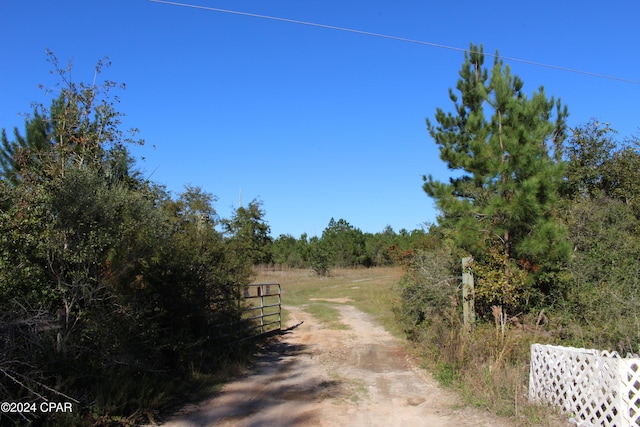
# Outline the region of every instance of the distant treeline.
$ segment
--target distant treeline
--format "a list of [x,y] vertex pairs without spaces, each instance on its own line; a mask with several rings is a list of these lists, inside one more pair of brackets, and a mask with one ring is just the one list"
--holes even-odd
[[271,243],[269,262],[273,264],[301,268],[312,268],[319,274],[325,274],[333,267],[364,267],[398,265],[408,262],[414,249],[424,243],[426,232],[423,228],[410,231],[402,229],[397,233],[389,226],[379,233],[364,233],[343,219],[336,220],[332,218],[320,237],[314,236],[310,238],[305,234],[301,235],[299,239],[287,234],[281,235]]

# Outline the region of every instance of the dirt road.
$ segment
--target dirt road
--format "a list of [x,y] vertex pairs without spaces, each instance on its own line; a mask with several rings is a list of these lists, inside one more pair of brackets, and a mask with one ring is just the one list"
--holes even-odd
[[403,349],[400,341],[375,324],[369,316],[350,305],[335,303],[342,317],[343,329],[328,329],[300,307],[285,307],[291,312],[289,326],[303,323],[282,336],[260,354],[256,365],[247,375],[225,385],[218,395],[197,405],[190,405],[163,426],[169,427],[236,426],[258,427],[315,426],[444,426],[510,426],[510,422],[470,408],[461,408],[455,394],[443,390],[422,370],[418,369]]

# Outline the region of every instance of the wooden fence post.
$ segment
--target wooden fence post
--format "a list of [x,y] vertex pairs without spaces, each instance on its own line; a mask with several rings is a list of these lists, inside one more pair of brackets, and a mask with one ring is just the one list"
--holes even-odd
[[466,332],[470,332],[474,329],[475,321],[474,296],[474,281],[470,265],[473,259],[472,257],[462,258],[462,287],[463,309],[463,327]]

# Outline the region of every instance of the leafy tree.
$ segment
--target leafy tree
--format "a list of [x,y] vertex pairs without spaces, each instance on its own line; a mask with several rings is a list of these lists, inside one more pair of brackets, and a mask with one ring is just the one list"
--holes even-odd
[[632,138],[623,144],[615,139],[616,131],[608,124],[592,119],[586,124],[572,129],[572,137],[567,140],[563,148],[567,164],[563,195],[568,199],[578,203],[588,199],[597,199],[603,196],[620,200],[632,207],[636,214],[640,216],[640,156],[637,141]]
[[334,218],[331,218],[330,222],[323,232],[322,236],[322,240],[326,245],[329,255],[331,264],[340,267],[347,267],[366,263],[366,256],[364,236],[361,230],[355,228],[344,219],[340,219],[336,222]]
[[558,316],[568,322],[564,338],[569,340],[572,345],[615,350],[623,353],[640,351],[640,323],[637,314],[640,309],[640,220],[629,203],[602,195],[596,198],[584,200],[571,204],[565,215],[575,253],[567,267],[570,277],[568,285],[559,301]]
[[[436,109],[436,125],[427,119],[427,128],[440,149],[440,156],[450,169],[462,171],[460,175],[445,183],[424,176],[424,191],[435,200],[441,212],[440,223],[455,230],[455,242],[474,256],[478,263],[488,259],[492,250],[503,254],[500,279],[503,289],[512,289],[510,282],[519,266],[516,261],[528,265],[541,265],[548,269],[567,256],[568,246],[563,243],[565,233],[554,217],[558,200],[557,196],[563,175],[560,146],[565,137],[567,110],[552,98],[548,99],[542,87],[529,97],[524,93],[522,80],[511,73],[511,69],[496,57],[491,71],[484,67],[484,56],[482,48],[472,44],[459,73],[460,77],[456,86],[458,95],[451,88],[448,95],[454,105],[454,113]],[[496,303],[504,302],[500,294],[495,294]]]
[[140,295],[148,301],[152,301],[156,320],[160,324],[159,329],[165,331],[155,345],[169,355],[173,362],[189,360],[202,347],[204,337],[210,335],[211,324],[230,323],[239,316],[238,305],[241,287],[249,281],[252,264],[249,259],[238,257],[234,248],[229,246],[217,228],[221,223],[212,204],[217,198],[197,187],[188,186],[175,200],[164,197],[158,202],[172,231],[153,259],[143,270],[144,290]]
[[271,261],[277,265],[282,265],[295,268],[303,266],[307,255],[306,250],[307,243],[306,240],[306,234],[303,234],[299,240],[289,234],[282,234],[275,240],[271,246]]
[[240,207],[238,208],[231,219],[223,221],[223,225],[228,238],[228,242],[230,246],[236,253],[239,258],[248,258],[253,264],[270,263],[270,247],[272,240],[269,234],[271,229],[268,224],[264,219],[265,212],[262,208],[262,202],[258,200],[254,200],[249,203],[248,208]]
[[[119,85],[111,81],[105,81],[101,85],[80,83],[75,83],[71,78],[71,63],[62,68],[53,52],[48,52],[48,59],[60,80],[54,89],[59,95],[51,101],[50,108],[38,103],[35,107],[33,115],[25,123],[25,137],[21,135],[18,129],[14,129],[14,140],[10,142],[3,128],[2,133],[2,145],[0,153],[0,177],[15,184],[19,181],[35,183],[52,179],[59,175],[63,176],[66,168],[72,165],[98,168],[113,181],[127,181],[129,185],[138,185],[140,181],[139,176],[132,168],[134,163],[125,146],[129,144],[143,144],[142,140],[134,139],[138,129],[131,129],[126,132],[120,129],[123,114],[116,110],[115,106],[119,101],[118,96],[111,96],[112,89],[124,89],[125,85]],[[95,69],[96,78],[110,64],[106,58],[98,62]]]
[[393,260],[388,250],[397,240],[397,235],[391,226],[387,225],[381,233],[368,233],[364,234],[366,251],[366,260],[372,265],[380,266],[385,265],[389,265],[393,263]]
[[637,147],[627,146],[615,151],[605,166],[604,179],[604,185],[606,193],[611,197],[622,201],[631,207],[636,216],[640,218],[640,152]]
[[330,267],[332,266],[332,253],[326,241],[321,239],[314,235],[309,241],[309,259],[308,261],[310,266],[318,275],[325,276],[329,274]]
[[571,130],[572,135],[566,141],[563,147],[565,157],[567,164],[565,175],[566,179],[563,190],[564,197],[575,198],[590,198],[599,196],[605,189],[604,175],[606,166],[617,145],[614,139],[615,131],[609,127],[609,124],[603,124],[594,119],[582,126],[578,126]]
[[640,156],[633,140],[621,143],[615,139],[616,132],[608,125],[592,119],[587,124],[574,128],[572,137],[566,141],[564,149],[567,167],[562,215],[569,231],[569,239],[575,252],[567,264],[565,286],[557,290],[558,309],[556,314],[566,323],[564,338],[574,345],[589,347],[606,348],[621,352],[638,351],[640,340],[638,333],[639,324],[635,314],[640,306],[638,295],[638,274],[640,270],[638,236],[640,232],[640,203],[638,199],[640,192]]

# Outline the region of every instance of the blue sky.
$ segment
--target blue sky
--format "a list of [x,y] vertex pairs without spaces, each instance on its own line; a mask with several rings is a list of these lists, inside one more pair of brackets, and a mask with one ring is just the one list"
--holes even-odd
[[[437,218],[433,202],[422,190],[422,175],[429,174],[446,181],[450,175],[426,129],[425,118],[433,118],[437,106],[449,110],[448,87],[454,87],[463,58],[462,52],[314,27],[151,2],[147,0],[1,0],[0,5],[0,127],[11,129],[24,123],[19,113],[29,113],[32,101],[48,101],[37,85],[54,86],[44,49],[51,49],[62,63],[73,61],[73,80],[91,82],[95,63],[106,55],[113,63],[100,77],[127,84],[117,108],[126,114],[125,127],[138,127],[147,145],[134,151],[142,170],[176,194],[189,183],[217,196],[216,210],[226,218],[238,204],[241,190],[244,205],[254,198],[261,199],[273,234],[320,234],[332,217],[344,219],[366,232],[379,232],[385,227],[414,229]],[[637,23],[640,3],[635,0],[613,2],[540,0],[536,2],[492,1],[344,0],[193,0],[186,3],[331,25],[463,48],[482,42],[488,54],[498,49],[501,55],[640,81]],[[511,62],[512,70],[524,80],[528,94],[543,84],[548,95],[560,97],[570,110],[570,126],[582,125],[592,117],[612,124],[622,138],[639,134],[640,85]]]

